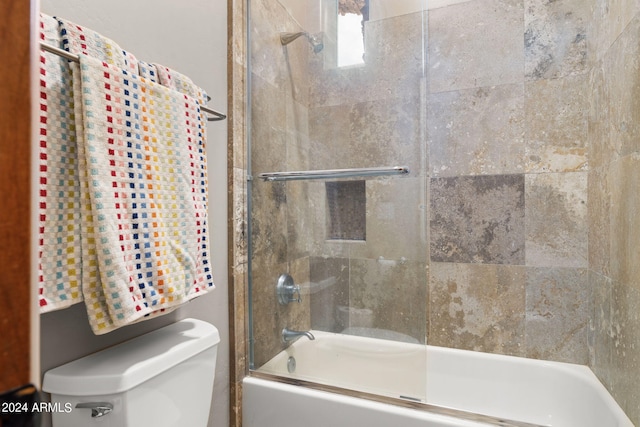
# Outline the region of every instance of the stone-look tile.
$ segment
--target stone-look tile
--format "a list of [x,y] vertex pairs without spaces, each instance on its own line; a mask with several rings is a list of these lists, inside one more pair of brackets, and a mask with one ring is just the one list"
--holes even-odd
[[620,156],[624,156],[640,150],[640,103],[640,13],[629,24],[628,28],[616,41],[611,48],[609,53],[605,58],[606,73],[610,76],[609,83],[609,89],[612,102],[609,104],[610,110],[611,137]]
[[252,173],[256,175],[262,172],[272,172],[286,170],[287,150],[287,123],[285,106],[287,99],[283,91],[254,74],[251,81],[252,98],[251,103],[251,151]]
[[636,0],[627,0],[623,1],[613,0],[589,0],[592,5],[591,27],[589,32],[590,36],[588,40],[589,48],[589,54],[597,61],[601,60],[603,56],[609,49],[614,42],[623,32],[629,23],[640,11],[640,1]]
[[523,173],[525,161],[524,142],[524,89],[522,84],[514,84],[438,93],[429,95],[428,102],[427,117],[429,157],[431,176],[489,175]]
[[232,249],[233,255],[228,259],[232,259],[234,269],[237,271],[241,266],[246,265],[248,258],[247,250],[248,244],[247,226],[248,221],[246,209],[246,169],[233,168],[232,173],[233,184],[232,217],[231,222],[233,229],[233,238]]
[[308,201],[309,199],[309,182],[298,181],[300,182],[289,182],[285,184],[286,198],[286,216],[285,220],[287,248],[287,259],[295,259],[304,257],[309,255],[312,244],[312,229],[310,226],[313,220],[314,212]]
[[611,189],[616,187],[610,182],[608,168],[601,167],[599,168],[591,168],[588,172],[588,190],[587,194],[588,206],[587,224],[588,228],[588,263],[590,270],[606,276],[610,276],[611,239],[612,239],[611,218]]
[[585,364],[590,360],[587,341],[589,317],[592,309],[591,298],[592,294],[589,288],[587,270],[570,268],[527,268],[526,281],[525,351],[526,356],[531,358]]
[[500,175],[496,176],[481,176],[442,178],[430,179],[430,255],[432,261],[447,262],[506,264],[524,264],[525,210],[524,175]]
[[525,271],[525,267],[519,266],[431,263],[429,275],[429,330],[428,343],[432,345],[519,356],[524,356]]
[[246,294],[247,238],[242,225],[247,223],[246,198],[241,195],[245,193],[246,159],[246,111],[247,105],[244,86],[246,79],[246,37],[245,18],[244,1],[230,0],[228,4],[229,9],[229,62],[230,72],[228,76],[228,109],[227,127],[229,139],[227,159],[229,167],[233,167],[233,173],[228,178],[230,184],[228,202],[232,204],[233,224],[229,239],[230,246],[228,250],[229,262],[233,268],[229,276],[229,324],[230,375],[229,382],[230,408],[229,427],[241,427],[242,380],[248,370],[246,321],[247,317],[246,302],[249,298]]
[[535,0],[525,0],[525,75],[528,80],[551,79],[587,72],[588,68],[587,48],[588,26],[590,15],[590,7],[586,6],[584,0],[563,0],[557,1]]
[[426,178],[393,178],[366,181],[366,241],[359,243],[355,243],[350,246],[350,256],[356,258],[404,260],[425,263],[428,251],[427,240]]
[[526,168],[527,173],[568,172],[586,170],[588,159],[588,123],[589,101],[588,73],[556,79],[543,79],[525,83],[525,138],[527,163]]
[[425,144],[420,143],[421,130],[420,101],[416,96],[403,99],[390,99],[328,107],[312,108],[309,113],[310,117],[309,132],[311,140],[310,162],[312,169],[330,169],[396,166],[400,165],[408,166],[413,175],[425,173],[420,169],[426,154]]
[[254,262],[258,260],[266,265],[273,265],[287,262],[288,248],[288,238],[287,234],[288,228],[287,219],[286,184],[282,182],[254,182],[251,195],[252,199],[252,209],[250,213],[251,228],[252,254]]
[[251,26],[249,39],[251,44],[248,54],[251,55],[251,73],[257,75],[274,86],[282,87],[289,82],[290,74],[289,64],[286,57],[288,50],[295,50],[288,53],[289,57],[296,58],[305,53],[303,43],[290,44],[287,48],[283,47],[280,41],[280,32],[292,31],[301,31],[300,27],[288,14],[278,1],[257,1],[250,3]]
[[282,344],[278,335],[278,328],[287,320],[282,317],[286,313],[280,308],[276,298],[275,287],[279,274],[287,271],[287,264],[277,264],[275,265],[264,265],[254,266],[251,276],[252,284],[252,292],[249,296],[254,302],[252,316],[253,322],[252,326],[253,332],[254,356],[253,365],[257,368],[265,363],[281,350]]
[[588,259],[587,230],[587,172],[573,172],[571,173],[555,173],[526,175],[526,265],[538,267],[563,267],[586,268]]
[[640,340],[640,289],[622,284],[614,281],[612,290],[611,325],[613,333],[612,366],[609,389],[613,396],[634,424],[640,423],[640,385],[638,381],[640,377],[640,351],[638,344]]
[[310,148],[309,156],[310,162],[310,169],[314,170],[333,169],[360,167],[358,160],[351,157],[350,143],[348,139],[351,129],[350,116],[351,104],[346,103],[340,105],[324,107],[310,108],[309,113],[309,126]]
[[326,226],[327,234],[327,238],[331,240],[345,240],[366,241],[366,183],[364,179],[354,180],[331,181],[325,182],[327,202],[328,220]]
[[331,258],[349,258],[352,245],[359,245],[363,242],[357,241],[327,240],[328,209],[326,197],[326,189],[324,181],[318,181],[310,181],[308,187],[308,199],[310,214],[306,232],[312,234],[308,243],[310,256],[315,256]]
[[310,279],[308,285],[309,289],[311,322],[312,329],[334,332],[340,332],[348,326],[339,318],[338,311],[339,307],[349,306],[349,260],[345,258],[335,258],[314,257],[310,259]]
[[[288,268],[286,272],[294,279],[294,282],[300,286],[300,302],[291,302],[284,306],[280,305],[278,308],[284,313],[284,322],[281,329],[279,324],[277,334],[281,333],[282,328],[287,327],[294,330],[309,330],[311,327],[311,290],[309,286],[311,270],[310,261],[310,257],[300,257],[302,258],[291,259],[288,264]],[[274,294],[278,276],[270,284],[271,288]]]
[[310,148],[311,144],[309,136],[309,112],[308,107],[296,101],[285,102],[286,125],[286,164],[287,170],[310,170]]
[[613,163],[610,173],[612,186],[611,193],[611,254],[610,263],[612,280],[640,289],[640,199],[638,190],[640,186],[640,154],[634,154],[625,157]]
[[613,339],[615,332],[612,322],[612,283],[610,279],[606,277],[593,272],[589,271],[588,278],[589,282],[589,286],[593,294],[593,308],[590,320],[590,360],[589,365],[605,386],[610,387],[611,383],[612,364],[613,362],[612,355],[615,347]]
[[349,103],[358,103],[382,99],[414,97],[419,91],[420,83],[424,75],[424,48],[426,35],[423,28],[425,19],[422,12],[418,12],[373,22],[366,23],[365,54],[365,64],[360,66],[337,68],[331,66],[329,58],[325,57],[331,49],[310,58],[311,76],[311,107],[334,106]]
[[277,298],[275,289],[279,276],[284,273],[288,273],[293,277],[295,282],[304,284],[309,282],[309,258],[303,258],[282,264],[258,265],[253,266],[252,277],[253,321],[254,355],[254,362],[256,369],[266,362],[283,349],[286,345],[282,342],[281,333],[282,329],[286,327],[296,330],[310,330],[310,299],[308,287],[302,287],[301,303],[293,302],[286,305],[280,305]]
[[430,83],[429,88],[431,93],[507,84],[522,83],[523,77],[524,49],[522,39],[524,13],[522,0],[475,0],[429,11],[429,67]]
[[610,81],[611,77],[605,69],[604,61],[599,61],[591,70],[588,84],[589,90],[588,142],[589,158],[589,169],[594,169],[608,167],[609,163],[613,160],[616,153],[615,146],[611,137],[610,114],[610,105],[612,101],[610,94]]
[[426,264],[421,262],[366,259],[350,259],[350,284],[349,288],[350,306],[359,309],[370,309],[373,313],[373,327],[393,331],[410,336],[422,343],[425,343],[427,322],[426,315],[427,287]]

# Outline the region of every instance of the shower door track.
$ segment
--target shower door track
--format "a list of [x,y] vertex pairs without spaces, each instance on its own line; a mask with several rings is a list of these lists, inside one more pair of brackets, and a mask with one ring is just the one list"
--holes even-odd
[[451,417],[467,421],[478,422],[497,427],[546,427],[542,425],[514,420],[466,411],[454,408],[421,402],[412,401],[401,398],[397,398],[348,389],[326,384],[317,383],[305,380],[286,377],[251,370],[249,376],[264,380],[277,382],[331,393],[335,393],[347,396],[413,409],[433,414]]
[[355,177],[368,177],[409,174],[409,169],[405,166],[396,166],[392,167],[357,168],[347,169],[337,169],[323,170],[301,171],[279,172],[262,173],[257,176],[265,181],[309,180],[316,179],[354,178]]

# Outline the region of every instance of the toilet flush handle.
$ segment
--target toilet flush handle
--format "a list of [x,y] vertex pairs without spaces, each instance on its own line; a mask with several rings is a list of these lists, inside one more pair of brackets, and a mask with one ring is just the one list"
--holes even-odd
[[113,404],[106,402],[86,402],[82,403],[78,403],[75,408],[86,408],[91,409],[91,418],[98,418],[108,414],[113,411]]

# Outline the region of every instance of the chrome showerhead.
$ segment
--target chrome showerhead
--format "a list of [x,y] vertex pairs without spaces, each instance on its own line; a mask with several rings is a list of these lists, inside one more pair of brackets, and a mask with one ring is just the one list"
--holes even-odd
[[306,32],[281,32],[280,35],[281,45],[285,46],[303,35],[308,40],[311,45],[313,49],[314,53],[319,53],[324,47],[321,34],[311,35]]

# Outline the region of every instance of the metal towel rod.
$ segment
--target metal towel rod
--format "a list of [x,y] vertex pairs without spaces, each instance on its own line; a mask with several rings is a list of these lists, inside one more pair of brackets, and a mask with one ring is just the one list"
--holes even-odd
[[[62,57],[66,59],[70,60],[74,62],[79,62],[79,57],[76,55],[69,52],[46,43],[40,42],[41,48],[46,51]],[[205,106],[200,106],[200,109],[204,112],[213,116],[206,119],[209,121],[220,121],[226,119],[226,115],[222,113],[216,111]]]
[[262,173],[257,176],[265,181],[309,180],[316,179],[350,178],[355,177],[366,177],[381,176],[409,174],[409,169],[405,166],[396,166],[394,167],[386,167],[347,169],[317,170],[309,171],[274,172],[268,173]]

